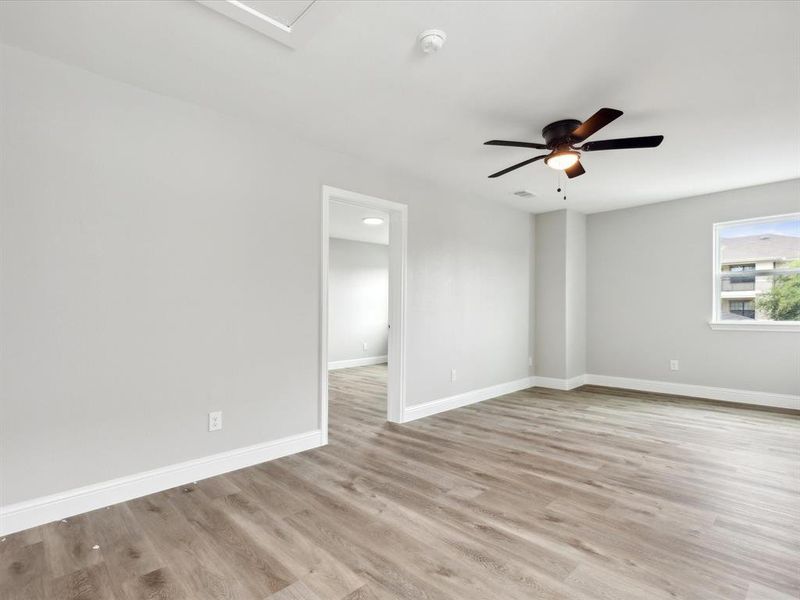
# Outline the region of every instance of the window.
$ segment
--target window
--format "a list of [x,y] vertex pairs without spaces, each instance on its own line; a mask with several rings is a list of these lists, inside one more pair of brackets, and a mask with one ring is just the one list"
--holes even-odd
[[751,319],[755,319],[755,302],[752,300],[745,300],[743,301],[729,300],[729,309],[731,313]]
[[745,329],[800,330],[800,213],[714,224],[714,299],[712,329]]
[[755,290],[755,263],[741,265],[722,265],[723,274],[729,272],[733,275],[729,277],[723,277],[722,284],[722,291],[730,291]]

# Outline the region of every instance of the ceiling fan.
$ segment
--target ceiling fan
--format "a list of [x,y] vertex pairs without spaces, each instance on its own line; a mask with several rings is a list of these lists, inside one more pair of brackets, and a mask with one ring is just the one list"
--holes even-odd
[[541,132],[545,143],[492,140],[485,142],[486,145],[506,146],[550,150],[549,154],[540,155],[524,161],[492,174],[488,178],[495,178],[534,162],[544,159],[545,164],[554,169],[563,170],[569,179],[583,175],[585,171],[580,161],[581,153],[586,152],[617,149],[650,148],[659,146],[665,137],[661,135],[604,140],[582,143],[589,137],[622,115],[622,111],[609,108],[602,108],[584,122],[573,119],[557,121],[546,126]]

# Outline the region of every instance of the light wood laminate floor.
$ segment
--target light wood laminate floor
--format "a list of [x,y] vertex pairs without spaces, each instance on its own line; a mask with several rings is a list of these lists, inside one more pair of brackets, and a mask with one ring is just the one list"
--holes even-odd
[[585,600],[789,600],[800,596],[799,420],[796,416],[669,397],[597,388],[561,392],[538,389],[519,392],[400,426],[385,423],[385,365],[332,371],[329,446],[8,536],[0,545],[0,599],[53,600],[228,599],[269,600],[466,599],[507,600],[567,598]]

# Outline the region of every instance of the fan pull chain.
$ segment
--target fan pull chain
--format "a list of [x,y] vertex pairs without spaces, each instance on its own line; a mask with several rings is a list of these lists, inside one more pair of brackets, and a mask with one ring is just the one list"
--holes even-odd
[[558,183],[557,192],[560,193],[562,192],[562,188],[564,193],[563,198],[565,200],[567,199],[566,192],[566,181],[562,186],[561,179],[561,173],[559,173],[557,177],[558,177]]

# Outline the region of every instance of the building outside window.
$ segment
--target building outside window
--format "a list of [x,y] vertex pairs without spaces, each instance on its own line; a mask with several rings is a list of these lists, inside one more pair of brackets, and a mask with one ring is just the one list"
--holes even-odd
[[749,263],[751,264],[733,265],[722,264],[722,269],[723,273],[731,273],[730,278],[723,278],[722,283],[722,292],[735,291],[751,291],[755,290],[755,263]]
[[755,304],[754,300],[745,300],[741,301],[733,300],[729,300],[728,303],[729,309],[732,314],[741,316],[746,318],[753,319],[755,318]]
[[714,321],[769,322],[800,322],[800,213],[782,216],[715,224],[715,294]]

